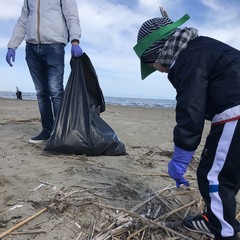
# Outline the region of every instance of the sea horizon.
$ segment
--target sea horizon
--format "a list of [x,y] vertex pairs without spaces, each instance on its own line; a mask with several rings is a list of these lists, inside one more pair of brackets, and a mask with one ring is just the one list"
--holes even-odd
[[[114,97],[104,96],[105,102],[108,105],[115,105],[132,107],[136,107],[157,108],[175,108],[177,102],[173,99],[165,99],[147,98],[127,97]],[[6,91],[0,91],[0,98],[13,99],[17,99],[16,96],[16,92]],[[23,100],[37,100],[36,93],[28,92],[22,92],[22,96]]]

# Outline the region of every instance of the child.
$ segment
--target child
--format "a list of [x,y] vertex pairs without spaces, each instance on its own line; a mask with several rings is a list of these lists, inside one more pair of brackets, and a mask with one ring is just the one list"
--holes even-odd
[[182,185],[189,186],[188,182],[183,176],[201,139],[205,119],[210,120],[212,125],[203,150],[197,172],[197,178],[200,192],[207,206],[207,212],[193,217],[188,217],[183,220],[183,225],[190,230],[200,232],[216,239],[238,239],[237,233],[240,229],[240,225],[236,218],[236,198],[240,185],[240,100],[240,51],[217,40],[199,35],[196,28],[177,28],[190,17],[186,16],[174,23],[167,17],[150,19],[142,24],[138,34],[137,45],[133,48],[141,61],[141,75],[143,79],[153,72],[157,70],[168,74],[168,79],[176,90],[176,125],[173,132],[174,152],[172,159],[168,165],[168,173],[176,182],[177,188]]

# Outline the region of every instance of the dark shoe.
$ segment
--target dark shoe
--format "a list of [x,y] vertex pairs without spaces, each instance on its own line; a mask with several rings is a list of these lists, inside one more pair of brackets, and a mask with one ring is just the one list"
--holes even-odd
[[43,129],[41,133],[38,135],[30,139],[29,140],[30,143],[39,144],[37,143],[42,143],[43,141],[47,141],[50,137],[51,136],[51,132],[49,130]]
[[190,216],[183,219],[183,226],[187,229],[191,231],[192,231],[204,234],[212,238],[214,238],[214,236],[209,229],[209,222],[207,217],[206,214],[202,214],[192,217]]

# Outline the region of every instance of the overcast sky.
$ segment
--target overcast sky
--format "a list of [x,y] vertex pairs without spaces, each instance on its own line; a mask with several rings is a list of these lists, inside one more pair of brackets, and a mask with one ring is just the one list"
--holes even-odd
[[[190,15],[190,19],[182,26],[191,27],[196,27],[199,31],[199,35],[206,35],[215,38],[240,49],[240,42],[239,38],[240,34],[240,0],[130,0],[77,0],[82,32],[81,42],[81,46],[83,50],[90,58],[97,73],[100,85],[105,96],[116,97],[128,97],[170,99],[175,99],[175,90],[168,81],[166,74],[155,72],[144,80],[140,79],[140,71],[139,60],[133,50],[136,40],[138,31],[143,22],[151,18],[160,16],[159,6],[163,6],[167,11],[172,21],[176,21],[186,13]],[[24,41],[17,50],[15,62],[13,67],[9,67],[5,60],[5,56],[7,51],[7,45],[16,22],[20,14],[23,0],[0,0],[0,77],[0,91],[15,91],[17,86],[23,92],[35,92],[34,86],[32,81],[25,60]],[[67,82],[70,71],[69,63],[70,57],[70,44],[66,46],[64,85]]]

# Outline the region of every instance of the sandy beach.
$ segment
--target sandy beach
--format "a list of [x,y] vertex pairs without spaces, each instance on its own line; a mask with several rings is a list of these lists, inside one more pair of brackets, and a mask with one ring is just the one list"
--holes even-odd
[[28,143],[29,138],[38,134],[41,129],[38,110],[36,101],[0,99],[0,157],[1,161],[0,170],[0,238],[7,240],[21,240],[34,239],[38,240],[79,239],[202,239],[209,239],[198,234],[193,234],[185,230],[181,225],[181,219],[185,216],[194,212],[200,211],[203,206],[197,187],[195,173],[200,154],[209,128],[209,123],[206,124],[202,140],[185,177],[191,182],[190,188],[176,189],[173,180],[167,175],[167,163],[171,158],[173,151],[172,131],[175,124],[175,113],[173,109],[134,108],[118,106],[106,106],[106,111],[100,115],[113,129],[124,144],[128,154],[124,156],[94,156],[55,154],[43,151],[45,144],[35,145]]

